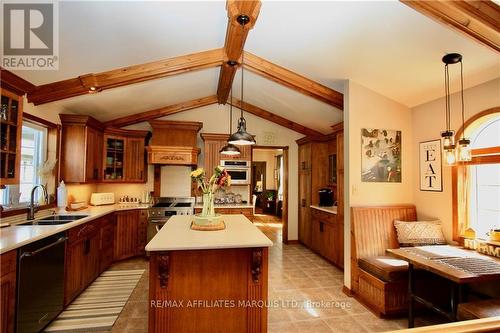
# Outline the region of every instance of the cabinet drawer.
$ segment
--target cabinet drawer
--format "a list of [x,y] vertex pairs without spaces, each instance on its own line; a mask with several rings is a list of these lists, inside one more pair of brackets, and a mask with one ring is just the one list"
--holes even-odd
[[1,276],[3,276],[9,273],[16,271],[17,254],[16,250],[13,250],[3,254],[0,256],[1,268]]
[[333,223],[332,224],[336,222],[336,215],[334,214],[329,213],[321,211],[316,209],[312,209],[312,215],[313,219],[321,220],[321,221],[329,223]]
[[73,228],[68,231],[68,241],[70,244],[86,238],[90,235],[91,235],[98,232],[100,228],[101,220],[99,219],[81,225]]

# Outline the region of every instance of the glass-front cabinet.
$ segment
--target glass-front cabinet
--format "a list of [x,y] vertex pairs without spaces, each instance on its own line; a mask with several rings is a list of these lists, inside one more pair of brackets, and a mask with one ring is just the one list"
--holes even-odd
[[126,142],[125,138],[121,137],[111,136],[105,135],[105,145],[104,176],[103,181],[115,181],[120,182],[124,181],[125,148]]
[[0,151],[1,155],[0,160],[0,185],[8,185],[17,184],[19,180],[20,146],[22,126],[22,97],[4,89],[1,89],[0,130]]

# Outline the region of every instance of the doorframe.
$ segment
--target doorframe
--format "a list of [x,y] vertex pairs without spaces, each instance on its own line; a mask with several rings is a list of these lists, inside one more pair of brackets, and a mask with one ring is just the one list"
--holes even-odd
[[289,188],[289,146],[279,146],[253,145],[252,147],[251,162],[253,162],[253,149],[262,149],[266,150],[277,149],[281,149],[283,152],[283,182],[284,180],[283,189],[283,199],[282,210],[283,210],[281,219],[282,223],[282,241],[284,244],[288,244],[288,212],[289,204],[288,206],[289,196],[288,190]]

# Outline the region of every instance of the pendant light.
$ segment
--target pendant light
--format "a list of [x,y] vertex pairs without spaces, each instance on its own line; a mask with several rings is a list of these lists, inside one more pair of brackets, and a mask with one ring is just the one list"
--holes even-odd
[[[224,155],[235,156],[240,155],[240,150],[234,145],[230,143],[227,143],[220,151],[220,153]],[[230,115],[229,120],[230,118],[229,125],[229,134],[231,134],[232,126],[232,99],[233,101],[232,92],[232,88],[231,90],[231,94],[230,99],[231,97],[230,108]],[[228,64],[232,66],[236,65],[236,63],[234,62],[228,61]]]
[[[246,121],[243,115],[243,104],[244,100],[243,96],[244,86],[244,71],[243,67],[244,51],[242,52],[241,73],[241,94],[240,117],[238,123],[238,130],[229,137],[228,143],[235,145],[252,145],[256,143],[254,137],[246,131]],[[251,20],[247,15],[241,15],[236,18],[238,22],[241,26],[243,30],[245,25]]]
[[461,58],[460,62],[461,76],[461,105],[462,127],[462,138],[458,142],[458,161],[463,162],[470,161],[472,160],[470,144],[470,140],[465,137],[464,104],[464,95],[463,72],[463,64]]

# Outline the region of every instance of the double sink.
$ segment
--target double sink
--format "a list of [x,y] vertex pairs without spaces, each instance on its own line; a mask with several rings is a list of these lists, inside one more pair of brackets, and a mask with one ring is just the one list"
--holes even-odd
[[59,225],[69,223],[89,216],[87,215],[53,215],[44,218],[30,221],[18,225]]

